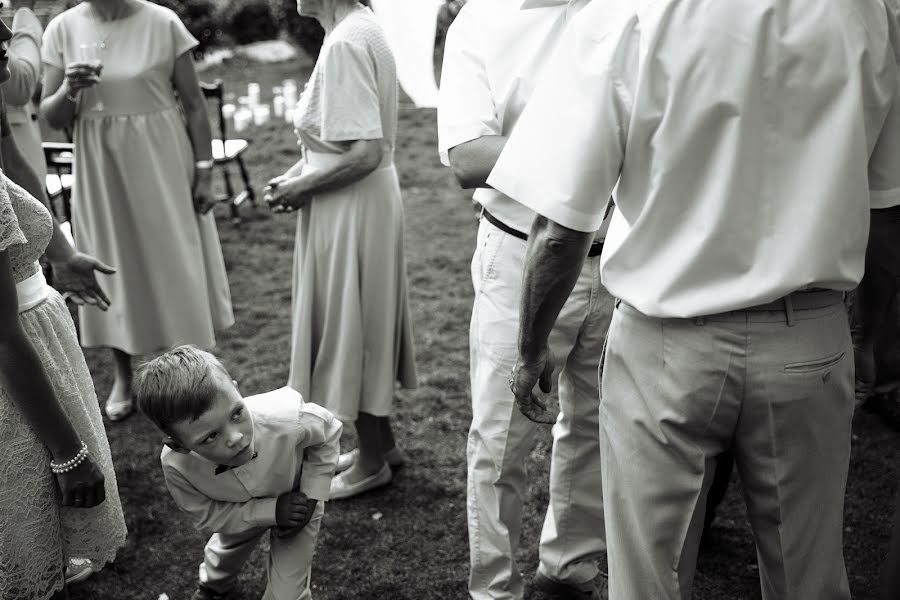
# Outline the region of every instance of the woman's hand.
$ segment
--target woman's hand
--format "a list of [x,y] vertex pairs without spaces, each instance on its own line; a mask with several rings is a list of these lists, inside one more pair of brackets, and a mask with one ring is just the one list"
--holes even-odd
[[215,203],[212,193],[212,169],[208,168],[196,168],[192,193],[195,211],[199,214],[206,214],[214,207]]
[[54,276],[54,287],[69,298],[79,305],[87,304],[96,306],[104,311],[108,309],[110,301],[97,281],[96,272],[107,274],[115,273],[116,269],[103,263],[94,257],[75,251],[67,260],[59,262],[51,262]]
[[61,505],[79,508],[88,508],[96,506],[105,501],[104,476],[89,454],[84,461],[77,467],[66,473],[55,474],[61,493]]
[[264,198],[274,212],[292,212],[301,208],[311,201],[312,195],[308,193],[302,176],[291,177],[279,176],[269,181],[267,186],[264,190]]
[[100,81],[100,74],[102,70],[102,65],[98,66],[97,64],[89,62],[74,62],[68,64],[65,69],[64,76],[64,84],[66,87],[66,95],[71,95],[80,91],[80,90],[92,87]]

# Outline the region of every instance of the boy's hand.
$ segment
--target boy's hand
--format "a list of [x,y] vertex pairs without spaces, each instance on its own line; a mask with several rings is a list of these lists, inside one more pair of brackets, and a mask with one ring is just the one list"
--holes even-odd
[[306,498],[307,508],[306,516],[296,525],[292,527],[287,527],[277,526],[274,531],[274,535],[279,538],[291,537],[299,533],[309,522],[316,508],[318,500]]
[[305,524],[309,519],[309,514],[306,495],[299,491],[291,491],[278,497],[276,504],[276,526],[279,528],[293,528],[297,526],[301,523]]

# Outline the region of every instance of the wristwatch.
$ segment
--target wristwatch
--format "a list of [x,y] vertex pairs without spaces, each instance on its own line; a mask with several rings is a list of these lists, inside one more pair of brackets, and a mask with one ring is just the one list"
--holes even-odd
[[195,162],[195,169],[210,169],[214,166],[214,162],[211,158],[206,160],[199,160]]

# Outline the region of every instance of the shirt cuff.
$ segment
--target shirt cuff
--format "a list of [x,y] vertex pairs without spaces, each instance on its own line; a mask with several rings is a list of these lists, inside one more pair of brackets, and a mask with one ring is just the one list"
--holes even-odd
[[312,477],[301,477],[300,489],[308,498],[315,499],[321,502],[325,502],[329,500],[332,477],[310,476]]
[[258,498],[253,501],[254,503],[248,516],[252,525],[258,527],[271,527],[277,525],[276,516],[276,508],[277,498]]
[[572,206],[572,198],[566,195],[539,185],[533,179],[527,180],[522,176],[506,170],[495,168],[489,176],[487,182],[490,186],[537,213],[556,223],[573,230],[583,232],[596,232],[602,225],[608,197],[595,212],[584,211]]
[[896,188],[891,190],[870,190],[870,209],[878,209],[889,208],[900,205],[900,188]]

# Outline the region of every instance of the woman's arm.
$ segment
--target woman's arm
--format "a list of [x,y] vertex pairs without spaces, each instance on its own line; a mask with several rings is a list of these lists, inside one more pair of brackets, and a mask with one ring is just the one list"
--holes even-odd
[[77,102],[73,100],[76,96],[74,91],[67,87],[64,71],[54,66],[44,64],[44,71],[42,83],[42,96],[40,104],[40,110],[50,126],[56,129],[62,129],[71,125],[75,117],[77,110]]
[[194,202],[198,212],[207,212],[213,205],[211,190],[212,160],[212,130],[209,122],[206,101],[200,88],[191,52],[185,52],[176,59],[173,76],[173,83],[185,111],[188,134],[192,144],[195,162],[200,163],[211,163],[207,166],[196,165],[193,187]]
[[281,206],[291,209],[296,209],[304,205],[315,194],[345,187],[362,179],[374,171],[380,164],[383,156],[382,140],[360,140],[349,142],[348,149],[343,153],[336,156],[340,158],[327,168],[309,169],[300,175],[288,178],[278,183],[269,192],[272,198],[271,203],[276,206]]

